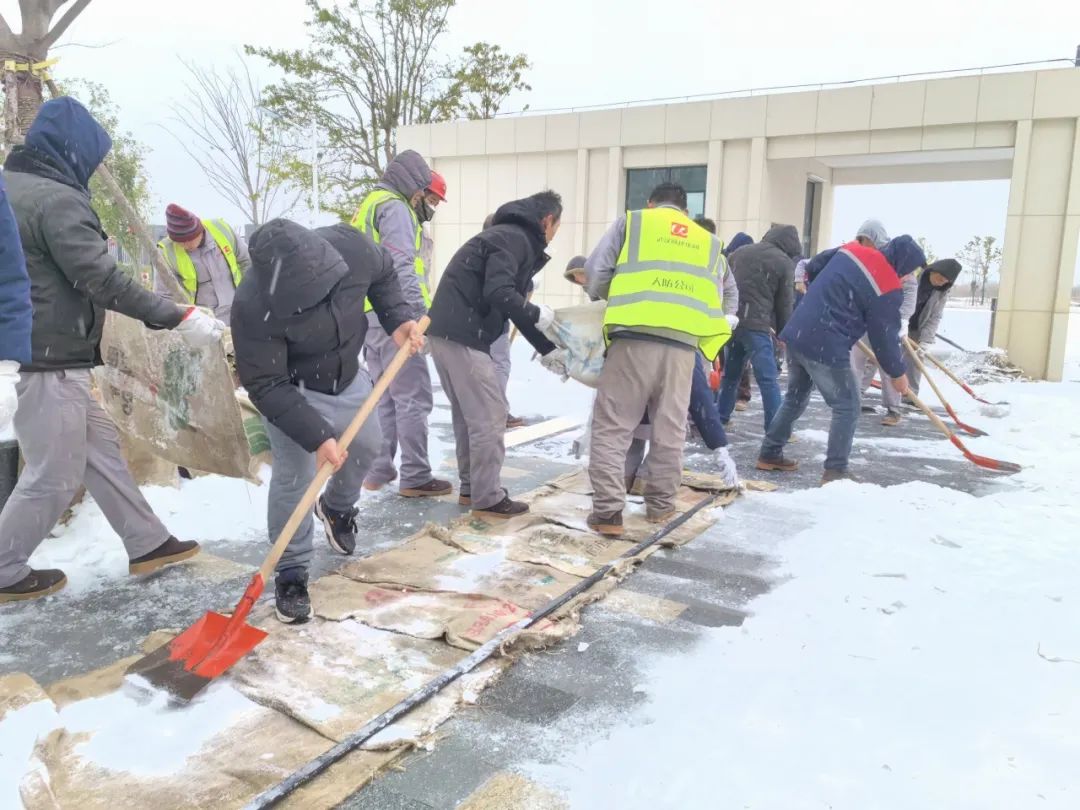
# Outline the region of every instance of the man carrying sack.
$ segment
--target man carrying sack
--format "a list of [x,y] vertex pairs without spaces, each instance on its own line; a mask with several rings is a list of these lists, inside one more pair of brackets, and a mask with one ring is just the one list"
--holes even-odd
[[[324,526],[328,543],[335,552],[348,555],[355,551],[357,507],[362,483],[380,448],[382,436],[377,419],[368,419],[348,448],[340,448],[336,440],[372,392],[372,379],[358,362],[369,323],[362,314],[365,297],[369,298],[380,324],[399,346],[411,342],[414,353],[423,343],[400,288],[390,254],[360,232],[344,224],[310,230],[288,220],[275,219],[256,230],[249,241],[253,267],[236,291],[231,322],[238,374],[256,409],[264,416],[273,459],[268,506],[268,538],[277,538],[318,470],[327,461],[336,469],[314,509]],[[307,587],[308,571],[313,554],[313,519],[309,512],[294,535],[276,568],[276,613],[283,623],[305,623],[313,614]]]
[[91,394],[91,368],[102,364],[100,345],[107,310],[118,312],[157,329],[175,329],[191,347],[208,346],[220,339],[225,326],[194,306],[179,306],[141,287],[109,254],[99,218],[91,206],[89,180],[113,145],[107,133],[82,105],[67,96],[45,102],[28,131],[24,145],[15,147],[5,162],[5,177],[24,252],[34,301],[31,361],[21,367],[14,428],[27,465],[0,516],[0,602],[37,598],[60,590],[67,582],[62,570],[33,570],[26,563],[84,484],[128,550],[130,574],[143,574],[198,554],[198,543],[173,538],[139,491],[123,458],[115,425]]

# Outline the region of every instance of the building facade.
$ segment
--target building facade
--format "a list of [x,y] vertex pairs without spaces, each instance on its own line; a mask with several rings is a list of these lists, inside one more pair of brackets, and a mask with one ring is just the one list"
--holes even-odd
[[691,212],[714,219],[724,240],[742,229],[758,239],[774,222],[797,225],[809,254],[829,245],[834,187],[841,185],[1007,179],[1011,184],[993,345],[1007,349],[1010,359],[1036,378],[1061,379],[1071,290],[1080,234],[1080,69],[1068,68],[874,84],[805,92],[756,95],[716,100],[413,126],[400,129],[397,147],[417,149],[448,179],[449,195],[433,224],[436,276],[459,245],[480,230],[484,218],[503,202],[549,188],[561,193],[565,208],[561,230],[551,248],[552,262],[539,279],[535,299],[556,307],[581,302],[584,296],[561,277],[566,262],[575,254],[587,254],[613,220],[626,209],[642,206],[650,188],[663,179],[674,179],[687,187]]

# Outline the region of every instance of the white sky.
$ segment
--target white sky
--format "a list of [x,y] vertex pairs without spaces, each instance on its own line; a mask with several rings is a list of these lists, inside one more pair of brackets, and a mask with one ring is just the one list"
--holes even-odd
[[[953,0],[910,0],[901,5],[848,0],[725,3],[707,0],[659,5],[641,0],[545,0],[525,3],[502,0],[461,0],[453,13],[447,51],[478,40],[494,41],[512,52],[524,51],[534,63],[528,77],[533,89],[507,107],[557,108],[758,87],[832,81],[1073,56],[1080,41],[1080,3],[1063,0],[986,0],[974,5]],[[56,75],[96,80],[106,85],[121,109],[121,123],[152,149],[148,163],[159,208],[174,200],[203,214],[241,218],[214,194],[171,136],[159,127],[171,116],[170,103],[183,95],[179,56],[207,65],[225,65],[243,45],[299,46],[304,43],[306,11],[303,0],[155,0],[94,0],[64,38]],[[839,239],[868,214],[884,219],[891,232],[927,235],[940,256],[957,249],[974,233],[1003,234],[1006,183],[969,183],[934,186],[887,186],[838,189],[834,219]],[[0,12],[17,27],[17,0],[0,0]]]

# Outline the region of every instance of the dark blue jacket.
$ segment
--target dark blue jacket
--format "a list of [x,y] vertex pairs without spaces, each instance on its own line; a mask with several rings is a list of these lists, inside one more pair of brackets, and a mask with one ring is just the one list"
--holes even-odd
[[744,232],[738,232],[732,238],[728,244],[723,248],[722,252],[725,257],[729,257],[734,252],[740,248],[749,245],[754,244],[754,239]]
[[900,311],[903,295],[900,279],[925,264],[925,255],[911,237],[904,235],[893,240],[881,251],[853,242],[825,253],[831,254],[781,334],[781,339],[808,359],[838,368],[849,365],[851,348],[866,334],[882,368],[890,377],[898,377],[906,372],[899,339]]
[[0,173],[0,360],[14,360],[21,364],[31,362],[31,348],[32,312],[30,293],[30,284],[16,221],[8,201],[3,177]]

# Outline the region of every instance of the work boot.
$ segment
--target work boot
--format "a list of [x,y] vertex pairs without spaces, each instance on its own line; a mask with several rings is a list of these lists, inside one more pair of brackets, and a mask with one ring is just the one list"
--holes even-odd
[[364,490],[374,492],[382,490],[386,486],[396,480],[398,476],[396,470],[387,482],[374,482],[369,479],[365,479],[362,485]]
[[11,585],[0,589],[0,603],[30,600],[40,598],[54,593],[64,588],[67,583],[67,578],[63,571],[56,569],[50,569],[36,570],[32,569],[26,576],[19,581]]
[[458,503],[459,506],[470,507],[472,504],[471,496],[467,494],[459,494]]
[[735,411],[747,411],[749,404],[749,402],[744,400],[737,400],[734,407]]
[[452,484],[448,481],[434,478],[428,482],[419,486],[399,489],[399,494],[404,497],[411,498],[432,497],[436,497],[450,494],[453,490]]
[[166,541],[149,553],[129,561],[129,574],[136,575],[146,574],[168,565],[182,561],[194,556],[199,553],[200,547],[198,543],[193,541],[180,541],[171,535]]
[[332,549],[341,555],[351,555],[355,552],[357,527],[356,520],[358,509],[354,507],[344,511],[333,510],[326,505],[324,496],[320,496],[316,504],[315,512],[323,524],[327,540]]
[[592,512],[588,517],[586,522],[589,528],[598,533],[604,536],[611,537],[619,537],[623,535],[624,531],[622,510],[610,513],[602,513]]
[[506,429],[514,429],[522,427],[525,425],[525,420],[520,417],[508,414],[506,422]]
[[281,622],[288,624],[302,624],[310,620],[314,614],[307,587],[308,577],[306,569],[295,567],[277,572],[275,584],[275,609],[277,617]]
[[902,413],[898,410],[892,409],[888,409],[886,414],[881,420],[881,424],[884,426],[897,426],[902,420]]
[[677,511],[673,508],[661,511],[652,511],[647,509],[646,515],[646,519],[649,523],[656,524],[662,524],[666,523],[675,516],[676,512]]
[[512,500],[507,495],[502,500],[496,504],[484,509],[472,509],[472,516],[501,520],[508,520],[526,513],[530,511],[528,504]]
[[798,462],[793,460],[788,459],[782,455],[774,458],[769,458],[759,457],[756,464],[756,469],[764,471],[792,472],[798,469]]
[[639,477],[634,480],[632,484],[628,487],[627,492],[630,495],[638,497],[644,496],[646,481]]
[[847,480],[854,481],[858,480],[846,469],[841,470],[825,469],[821,481],[821,486],[837,481]]

